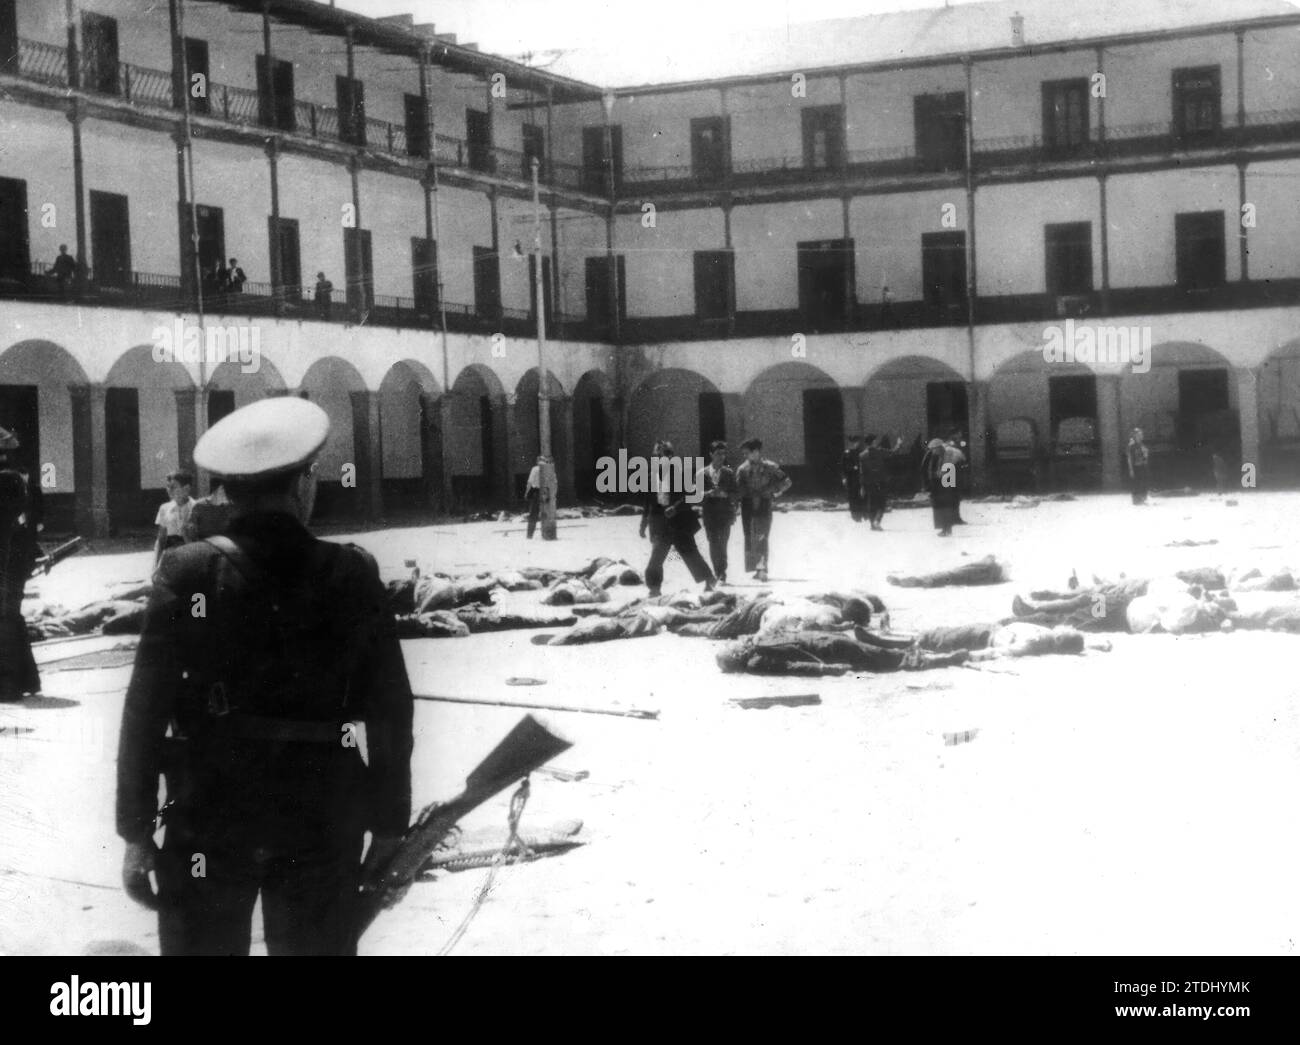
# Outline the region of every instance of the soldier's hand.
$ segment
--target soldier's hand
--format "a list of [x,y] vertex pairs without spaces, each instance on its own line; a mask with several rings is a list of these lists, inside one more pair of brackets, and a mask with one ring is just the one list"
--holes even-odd
[[149,876],[155,869],[157,851],[152,840],[141,843],[127,843],[123,864],[123,884],[126,892],[134,901],[151,910],[156,910],[158,906],[158,898],[154,890]]
[[380,869],[386,865],[401,844],[401,837],[394,835],[374,835],[362,868],[363,892],[378,893],[380,905],[386,909],[393,906],[402,900],[410,889],[411,882],[390,881],[380,875]]
[[647,527],[645,523],[642,523],[639,530],[639,536],[644,539],[647,535]]

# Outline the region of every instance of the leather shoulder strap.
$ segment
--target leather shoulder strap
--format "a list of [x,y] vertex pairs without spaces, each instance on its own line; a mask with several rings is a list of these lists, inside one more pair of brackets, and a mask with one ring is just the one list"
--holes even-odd
[[254,584],[261,580],[264,572],[242,548],[226,535],[215,535],[204,539],[205,543],[213,547],[225,557],[247,581]]

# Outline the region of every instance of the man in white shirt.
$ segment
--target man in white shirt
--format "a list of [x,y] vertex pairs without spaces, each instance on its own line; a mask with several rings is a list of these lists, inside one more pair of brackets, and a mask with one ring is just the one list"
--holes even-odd
[[169,548],[185,543],[184,533],[194,502],[191,493],[194,479],[190,472],[181,470],[166,475],[166,486],[170,499],[160,506],[155,521],[157,532],[155,547],[155,568],[160,562],[163,552]]
[[527,539],[532,539],[539,519],[541,504],[541,466],[546,458],[540,455],[531,470],[527,479],[525,493],[525,498],[528,504]]

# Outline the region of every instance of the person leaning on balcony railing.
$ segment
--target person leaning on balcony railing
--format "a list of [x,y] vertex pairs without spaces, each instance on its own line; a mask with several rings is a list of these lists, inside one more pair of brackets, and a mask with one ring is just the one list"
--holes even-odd
[[324,271],[316,273],[317,278],[314,290],[314,301],[320,318],[328,320],[331,313],[333,284],[325,276]]

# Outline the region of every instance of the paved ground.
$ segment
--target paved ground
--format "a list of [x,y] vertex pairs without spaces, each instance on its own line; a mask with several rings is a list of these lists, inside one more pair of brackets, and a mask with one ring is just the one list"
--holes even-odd
[[[1300,852],[1292,807],[1300,789],[1300,719],[1292,635],[1118,636],[1112,653],[905,675],[809,680],[722,677],[708,641],[661,636],[593,647],[535,647],[519,632],[404,644],[413,680],[423,692],[660,709],[657,722],[556,712],[548,719],[576,742],[555,764],[591,773],[576,784],[536,777],[525,825],[581,817],[589,846],[558,858],[506,869],[455,953],[1293,953],[1300,926]],[[1215,497],[1167,499],[1138,510],[1121,497],[1094,497],[1022,510],[998,504],[967,505],[968,525],[949,541],[933,537],[927,511],[893,511],[875,535],[840,513],[788,513],[776,519],[772,576],[777,588],[862,587],[882,593],[901,629],[1005,616],[1014,592],[1096,574],[1150,575],[1204,564],[1300,565],[1293,529],[1300,494],[1251,494],[1234,507]],[[121,848],[110,823],[117,722],[129,667],[47,673],[42,704],[0,708],[0,951],[18,954],[157,949],[153,922],[116,888]],[[359,538],[395,576],[408,558],[459,572],[508,564],[578,566],[597,553],[643,560],[634,518],[562,522],[557,543],[528,542],[492,523],[377,532]],[[420,703],[414,777],[417,803],[447,795],[520,714],[517,710]],[[470,871],[415,886],[403,906],[382,916],[362,943],[364,953],[435,953],[462,918],[487,872]],[[1013,583],[985,589],[922,591],[887,587],[886,572],[946,566],[989,552],[1011,563]],[[147,554],[82,557],[52,573],[45,594],[68,604],[147,573]],[[746,712],[728,704],[734,695],[820,692],[822,706]],[[478,811],[471,824],[504,824],[505,797]],[[945,747],[943,733],[976,729],[972,742]],[[519,674],[547,680],[526,690],[504,684]],[[687,581],[682,565],[670,561],[668,585]],[[1218,541],[1203,547],[1166,547],[1179,540]]]

